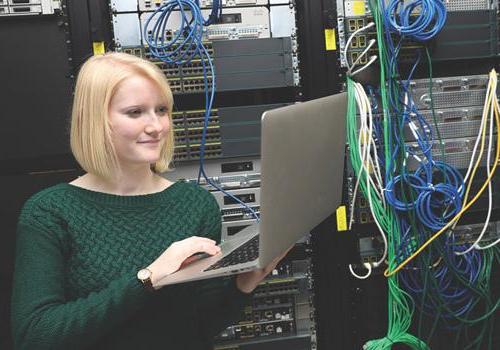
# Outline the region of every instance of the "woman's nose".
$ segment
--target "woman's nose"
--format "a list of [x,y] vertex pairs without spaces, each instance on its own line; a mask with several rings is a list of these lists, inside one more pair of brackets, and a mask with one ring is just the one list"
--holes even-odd
[[160,117],[156,116],[153,112],[149,119],[148,117],[148,122],[145,127],[145,132],[148,134],[154,134],[159,133],[164,130],[163,129],[164,127],[160,119]]

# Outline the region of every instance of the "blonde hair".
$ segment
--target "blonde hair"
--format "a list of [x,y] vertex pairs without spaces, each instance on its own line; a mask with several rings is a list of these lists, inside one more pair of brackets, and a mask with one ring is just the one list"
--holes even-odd
[[135,76],[141,76],[150,80],[158,86],[161,95],[167,104],[170,127],[165,141],[162,147],[160,159],[151,167],[155,172],[160,173],[168,170],[174,151],[174,134],[172,120],[173,98],[171,90],[164,74],[157,66],[150,62],[132,55],[121,53],[108,53],[103,55],[93,56],[83,64],[77,79],[71,119],[70,143],[72,152],[79,164],[85,171],[109,180],[120,170],[119,164],[111,136],[108,111],[111,100],[121,82],[128,78]]

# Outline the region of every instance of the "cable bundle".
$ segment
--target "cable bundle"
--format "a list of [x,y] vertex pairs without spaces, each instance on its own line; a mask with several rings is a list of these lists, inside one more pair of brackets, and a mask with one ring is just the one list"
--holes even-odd
[[[429,40],[437,34],[446,21],[446,9],[442,1],[390,1],[386,8],[383,0],[370,2],[376,26],[381,72],[380,95],[383,117],[375,117],[369,109],[379,108],[373,97],[374,89],[368,88],[373,99],[368,98],[363,86],[351,80],[354,64],[348,66],[348,138],[351,162],[357,178],[354,190],[354,200],[359,188],[368,200],[371,212],[385,244],[383,256],[387,253],[388,267],[384,273],[389,282],[389,328],[385,338],[368,341],[363,348],[369,350],[381,350],[391,348],[394,343],[404,343],[415,349],[429,349],[424,341],[408,333],[415,307],[421,310],[418,325],[418,336],[424,335],[424,315],[434,319],[428,333],[428,342],[438,325],[456,330],[455,349],[461,340],[469,344],[467,348],[480,347],[486,343],[492,350],[493,316],[500,302],[492,299],[490,286],[493,262],[499,260],[498,240],[487,245],[480,244],[488,227],[492,204],[491,178],[495,172],[498,161],[500,141],[496,142],[496,158],[492,163],[492,154],[494,146],[493,123],[499,126],[499,108],[496,96],[496,72],[492,71],[481,125],[473,152],[473,156],[465,177],[456,169],[443,161],[432,159],[438,145],[443,145],[435,116],[433,128],[420,114],[413,100],[409,83],[420,60],[420,50],[406,80],[400,80],[398,57],[406,39],[422,41]],[[487,187],[489,196],[489,207],[485,223],[477,239],[471,245],[459,241],[453,230],[463,213],[468,210]],[[487,147],[487,178],[477,193],[471,195],[471,187]],[[383,263],[379,261],[373,264],[364,263],[368,273],[359,276],[349,265],[351,273],[360,280],[370,276],[373,267]],[[431,108],[434,116],[432,96],[432,66],[429,52],[426,48],[429,65]],[[416,146],[409,147],[405,139],[407,129],[413,136]],[[416,170],[410,171],[407,164],[410,159],[418,164]],[[477,334],[472,335],[471,326],[481,326]],[[352,221],[354,208],[350,207]],[[347,59],[347,44],[344,55]]]
[[447,15],[446,8],[442,0],[415,0],[411,1],[391,0],[388,4],[385,12],[386,22],[391,30],[401,35],[417,41],[426,41],[431,39],[439,33],[446,21]]
[[[180,66],[188,63],[196,58],[200,59],[203,69],[203,76],[205,96],[205,107],[204,124],[200,149],[200,155],[198,179],[199,184],[202,176],[206,183],[227,195],[244,207],[246,211],[259,220],[258,214],[240,199],[225,191],[209,178],[204,168],[204,163],[207,131],[216,89],[216,75],[212,60],[209,53],[204,45],[204,27],[218,22],[222,13],[222,5],[221,0],[213,0],[211,12],[208,19],[204,19],[200,7],[199,0],[170,0],[164,2],[146,21],[143,30],[143,36],[152,55],[165,63]],[[174,13],[180,15],[181,21],[179,28],[175,31],[174,36],[170,39],[165,36],[168,22]],[[211,81],[208,80],[211,73]]]

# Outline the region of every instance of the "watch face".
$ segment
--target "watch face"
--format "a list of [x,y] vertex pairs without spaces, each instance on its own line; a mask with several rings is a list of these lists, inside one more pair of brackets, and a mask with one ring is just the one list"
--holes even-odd
[[147,269],[143,269],[139,271],[138,271],[137,275],[138,279],[143,280],[145,280],[151,277],[151,271]]

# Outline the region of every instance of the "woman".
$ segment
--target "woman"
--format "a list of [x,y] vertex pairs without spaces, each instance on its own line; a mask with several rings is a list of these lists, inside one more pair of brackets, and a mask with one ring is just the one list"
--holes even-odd
[[209,349],[214,335],[236,319],[239,310],[249,299],[249,294],[276,265],[281,257],[262,270],[241,274],[231,279],[220,279],[162,287],[160,279],[174,272],[195,253],[219,254],[216,244],[221,230],[220,210],[212,195],[198,186],[181,181],[173,183],[157,174],[167,170],[173,155],[172,94],[164,75],[155,65],[136,57],[120,53],[111,53],[90,58],[82,67],[77,80],[71,123],[71,147],[73,154],[86,173],[68,184],[60,184],[39,192],[27,201],[19,218],[12,309],[13,336],[16,348],[28,349]]

